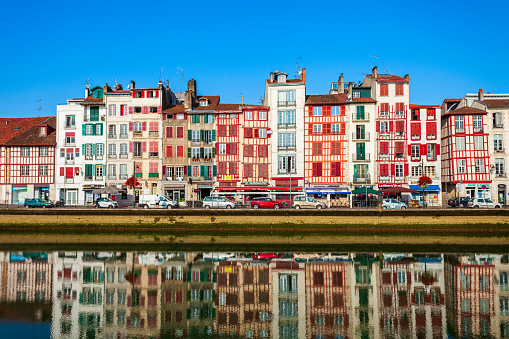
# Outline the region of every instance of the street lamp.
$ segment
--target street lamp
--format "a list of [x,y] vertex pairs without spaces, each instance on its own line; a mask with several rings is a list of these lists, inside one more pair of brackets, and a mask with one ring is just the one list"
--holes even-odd
[[133,161],[133,176],[134,180],[133,187],[133,209],[135,209],[136,203],[135,199],[136,185],[137,181],[136,174],[138,168],[139,170],[139,166],[137,164],[136,166],[136,161]]

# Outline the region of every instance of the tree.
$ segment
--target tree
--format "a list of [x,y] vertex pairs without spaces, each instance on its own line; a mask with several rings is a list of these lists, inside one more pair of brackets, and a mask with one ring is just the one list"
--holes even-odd
[[421,188],[423,196],[423,207],[426,208],[426,204],[424,196],[424,193],[426,189],[432,183],[432,179],[430,177],[426,176],[421,176],[418,181],[417,183]]

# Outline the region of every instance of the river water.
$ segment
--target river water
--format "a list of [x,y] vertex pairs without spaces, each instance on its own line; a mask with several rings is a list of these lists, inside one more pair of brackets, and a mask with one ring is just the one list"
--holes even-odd
[[223,337],[254,338],[390,338],[509,337],[509,254],[385,253],[243,253],[34,251],[0,251],[0,331],[2,338],[181,338]]

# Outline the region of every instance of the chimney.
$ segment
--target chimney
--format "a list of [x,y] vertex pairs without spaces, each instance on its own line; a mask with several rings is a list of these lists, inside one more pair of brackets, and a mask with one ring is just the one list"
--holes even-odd
[[352,98],[353,90],[353,84],[354,83],[350,82],[348,84],[348,90],[347,95],[350,100]]
[[408,80],[409,78],[409,74],[407,74],[403,77]]
[[191,109],[193,109],[193,104],[196,99],[196,80],[192,79],[188,81],[188,87],[185,93],[184,94],[184,106],[186,110]]
[[376,67],[373,67],[372,72],[372,76],[375,80],[377,77],[377,66],[375,66]]
[[89,94],[89,89],[90,85],[87,84],[86,86],[85,93],[85,98],[89,98],[88,97],[90,93]]
[[162,81],[159,81],[158,84],[158,89],[163,89],[163,85]]
[[478,95],[478,100],[482,102],[483,100],[484,102],[484,95],[482,87],[480,90],[479,88]]
[[109,88],[107,83],[106,82],[103,88],[103,93],[107,93],[108,92],[108,88]]
[[344,76],[342,72],[340,76],[339,75],[338,84],[338,92],[340,93],[344,93]]
[[131,91],[133,89],[135,89],[135,83],[132,79],[130,83],[130,87]]
[[302,71],[301,79],[305,84],[306,82],[306,68],[302,68],[302,69],[301,73]]
[[274,74],[272,71],[270,74],[270,81],[271,83],[274,82]]

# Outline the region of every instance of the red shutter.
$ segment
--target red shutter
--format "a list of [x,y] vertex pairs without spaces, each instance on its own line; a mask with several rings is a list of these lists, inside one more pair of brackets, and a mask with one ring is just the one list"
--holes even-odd
[[133,143],[131,140],[129,143],[129,152],[132,153],[133,153]]
[[407,176],[409,175],[409,166],[408,164],[404,164],[404,175]]
[[65,169],[66,168],[62,167],[60,169],[60,176],[64,176],[65,174]]
[[[158,106],[157,111],[159,113],[163,112],[162,111],[162,106]],[[158,91],[155,92],[158,93]]]
[[159,90],[157,90],[156,93],[155,97],[158,98],[159,96]]
[[133,107],[131,106],[129,106],[128,111],[129,114],[133,114]]
[[425,144],[421,144],[420,147],[420,155],[422,156],[426,156],[427,154],[427,145]]
[[309,112],[309,116],[312,117],[313,115],[313,107],[312,106],[308,106]]
[[340,123],[340,135],[345,135],[346,133],[346,124],[344,123]]
[[146,131],[147,127],[147,123],[148,122],[144,121],[142,123],[142,131]]
[[145,91],[141,91],[141,98],[144,98],[145,96]]
[[254,134],[255,138],[258,138],[259,136],[259,129],[254,129]]
[[226,144],[226,154],[229,155],[230,153],[230,144]]
[[331,134],[331,124],[329,123],[327,124],[325,124],[325,134]]
[[217,142],[215,145],[215,151],[216,155],[219,155],[219,145]]
[[380,132],[380,121],[377,121],[376,124],[376,132]]
[[313,133],[313,124],[309,124],[308,131],[308,135],[312,135]]
[[408,145],[408,155],[410,156],[412,153],[412,145]]
[[187,113],[184,113],[184,119],[188,120],[187,119]]
[[167,145],[166,148],[166,157],[170,157],[174,156],[172,154],[172,147],[171,145]]
[[394,123],[393,121],[389,121],[389,132],[391,132],[391,134],[394,130]]
[[136,96],[136,91],[133,91],[132,94],[132,98],[135,98]]
[[187,175],[187,166],[183,166],[184,168],[184,175]]
[[133,124],[133,122],[129,122],[129,131],[133,131],[134,122]]
[[395,164],[391,164],[391,175],[395,175]]
[[163,166],[162,169],[162,174],[165,175],[166,175],[166,166]]
[[440,155],[441,145],[439,144],[435,144],[435,153],[436,155]]
[[145,153],[146,151],[147,146],[146,141],[143,141],[142,144],[142,152]]
[[341,116],[345,116],[346,114],[346,106],[341,106],[340,113]]

